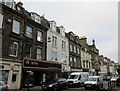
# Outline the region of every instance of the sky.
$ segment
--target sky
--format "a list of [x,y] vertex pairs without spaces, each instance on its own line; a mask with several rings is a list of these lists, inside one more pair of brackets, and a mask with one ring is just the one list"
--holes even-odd
[[54,20],[57,24],[57,26],[61,26],[61,25],[65,27],[65,31],[67,32],[72,31],[77,35],[81,37],[85,35],[87,39],[87,43],[91,45],[92,43],[92,41],[94,38],[97,49],[99,49],[99,53],[105,57],[109,58],[113,61],[118,62],[118,0],[73,0],[62,0],[58,1],[54,0],[28,0],[30,1],[25,0],[21,0],[22,3],[23,1],[23,7],[30,12],[35,12],[41,16],[44,15],[44,17],[50,21]]

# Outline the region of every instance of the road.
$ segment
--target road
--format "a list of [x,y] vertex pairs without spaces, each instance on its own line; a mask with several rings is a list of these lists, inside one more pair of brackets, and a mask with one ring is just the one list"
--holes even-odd
[[[60,90],[63,91],[96,91],[94,90],[85,90],[83,86],[82,86],[78,88],[69,88],[65,90]],[[30,88],[29,91],[42,91],[41,87],[40,86],[36,86],[38,87]],[[103,87],[105,88],[99,91],[109,91],[111,90],[108,90],[108,82],[104,81],[104,86]],[[120,87],[118,87],[115,85],[114,85],[112,90],[111,91],[120,91]],[[9,90],[12,91],[28,91],[28,89],[26,88],[24,88],[20,90]]]

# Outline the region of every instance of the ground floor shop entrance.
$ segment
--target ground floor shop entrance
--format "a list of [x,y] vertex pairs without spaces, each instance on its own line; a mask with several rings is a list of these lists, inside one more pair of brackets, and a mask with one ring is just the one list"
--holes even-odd
[[29,86],[38,86],[42,85],[42,81],[43,82],[49,81],[53,79],[57,79],[58,78],[60,73],[61,73],[61,64],[54,62],[44,61],[38,60],[28,59],[24,59],[23,62],[23,70],[22,74],[23,72],[22,78],[23,80],[21,84],[24,86],[22,87],[26,87],[29,83]]

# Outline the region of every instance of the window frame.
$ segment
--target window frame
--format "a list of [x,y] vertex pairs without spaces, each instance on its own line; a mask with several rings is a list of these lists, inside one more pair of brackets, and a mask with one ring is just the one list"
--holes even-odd
[[3,26],[3,24],[4,14],[0,13],[1,15],[1,17],[0,28],[4,27]]
[[43,32],[38,30],[37,33],[37,41],[42,42],[43,40]]
[[[40,59],[41,61],[42,57],[42,48],[37,47],[37,50],[36,59]],[[38,54],[38,49],[41,50],[41,54],[40,51]]]
[[[25,33],[26,37],[31,38],[32,38],[33,35],[33,27],[29,25],[27,25],[26,28],[26,35]],[[32,31],[28,31],[30,28]],[[29,29],[28,30],[28,28],[29,28]]]
[[[15,57],[19,56],[18,55],[18,49],[19,45],[18,42],[14,41],[11,41],[10,44],[10,54],[8,55]],[[13,55],[13,52],[11,55],[11,51],[14,51],[12,50],[16,50],[16,55]],[[14,44],[13,46],[13,43],[17,44],[17,48],[13,48]]]
[[[13,8],[13,0],[3,0],[2,3],[3,1],[4,5],[6,5],[8,7]],[[6,4],[9,3],[9,5]]]
[[[17,34],[21,33],[20,32],[20,25],[21,25],[20,21],[19,21],[15,19],[14,18],[12,28],[12,32],[16,33]],[[15,24],[17,24],[17,29],[15,25]],[[18,24],[19,24],[19,25],[18,26]],[[16,30],[17,30],[17,31],[16,32]]]

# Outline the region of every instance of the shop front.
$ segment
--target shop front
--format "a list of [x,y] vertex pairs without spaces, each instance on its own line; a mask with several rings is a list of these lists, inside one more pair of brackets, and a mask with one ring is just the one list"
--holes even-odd
[[23,81],[22,80],[23,87],[27,86],[27,82],[29,82],[29,85],[32,86],[40,86],[42,83],[43,82],[49,81],[53,79],[56,79],[60,76],[61,72],[61,64],[56,62],[48,61],[39,60],[29,59],[24,59],[23,62],[23,77],[22,75]]
[[19,89],[20,88],[21,76],[22,65],[22,61],[18,60],[6,59],[1,59],[0,62],[0,81],[2,81],[6,83],[9,87],[9,89]]

